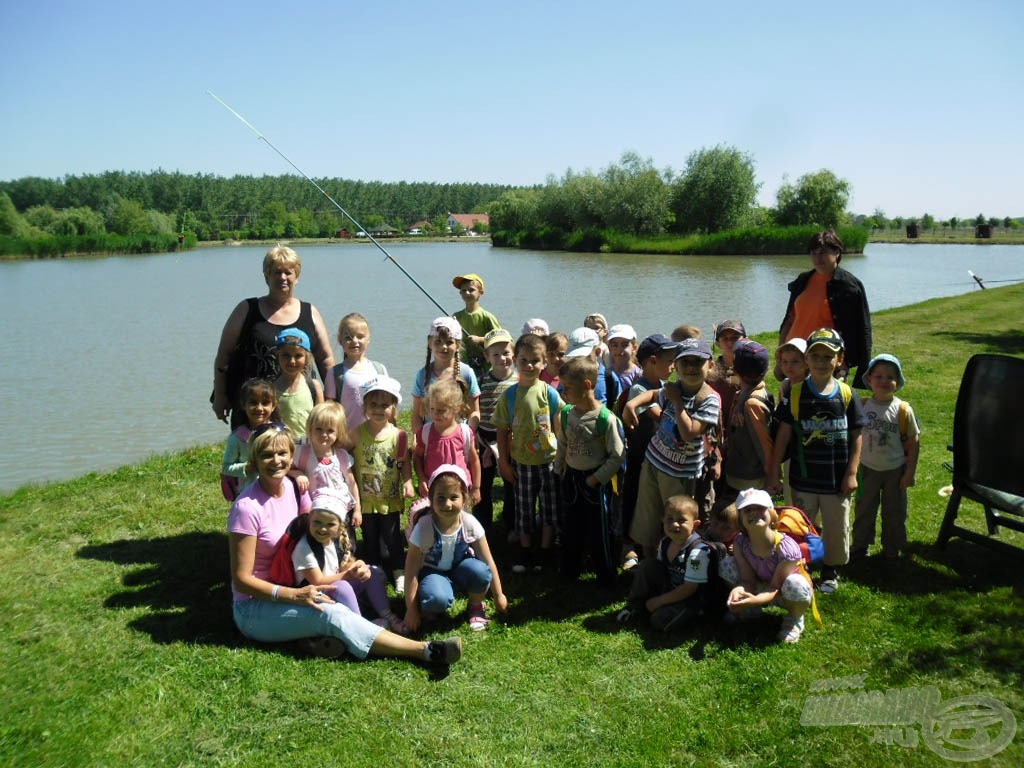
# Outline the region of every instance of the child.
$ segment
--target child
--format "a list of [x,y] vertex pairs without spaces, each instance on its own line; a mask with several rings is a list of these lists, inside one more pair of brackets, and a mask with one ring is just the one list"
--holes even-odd
[[376,566],[370,566],[352,556],[350,540],[345,529],[345,518],[348,510],[346,499],[334,489],[324,487],[312,494],[312,508],[308,520],[308,532],[296,544],[291,556],[297,582],[294,586],[299,587],[309,584],[333,588],[334,599],[344,604],[356,613],[360,613],[358,598],[364,597],[379,617],[378,623],[399,634],[408,634],[408,629],[402,620],[392,612],[386,593],[384,573]]
[[703,337],[702,331],[699,327],[689,324],[683,324],[675,328],[671,333],[670,337],[673,342],[680,342],[689,338],[699,339]]
[[594,385],[598,372],[598,362],[590,357],[576,357],[569,360],[562,369],[561,379],[565,401],[569,404],[560,410],[559,433],[555,463],[556,472],[562,476],[562,577],[574,580],[579,578],[585,548],[589,550],[599,586],[610,587],[614,584],[616,564],[612,549],[609,490],[608,484],[622,466],[624,447],[619,419],[598,401],[594,393]]
[[702,534],[706,542],[722,544],[728,555],[733,554],[734,541],[740,529],[738,511],[734,502],[726,506],[713,508],[708,516],[708,521]]
[[549,325],[546,321],[540,318],[532,318],[525,321],[520,335],[533,334],[543,337],[547,337],[550,333]]
[[627,391],[640,375],[641,370],[635,358],[638,348],[637,336],[633,327],[627,324],[619,324],[611,327],[608,332],[607,343],[609,351],[610,369],[618,380],[619,393]]
[[720,574],[725,581],[737,585],[729,593],[727,604],[730,615],[737,619],[750,617],[759,613],[761,608],[770,605],[782,606],[787,612],[777,637],[782,643],[798,643],[804,627],[804,614],[811,605],[813,594],[810,578],[802,566],[802,555],[797,542],[787,535],[777,531],[778,517],[768,493],[760,489],[745,489],[739,493],[736,506],[739,511],[742,529],[736,539],[733,558],[728,558],[721,563]]
[[468,593],[467,614],[471,630],[484,630],[487,625],[485,598],[490,588],[498,612],[505,612],[508,604],[483,528],[473,516],[464,510],[468,492],[468,478],[462,467],[441,464],[429,478],[430,514],[420,518],[412,532],[406,562],[407,582],[405,623],[410,630],[419,630],[423,619],[448,612],[454,601],[454,588]]
[[720,349],[721,354],[716,360],[708,376],[708,382],[719,394],[722,400],[723,423],[727,423],[735,396],[741,386],[734,370],[734,346],[739,339],[746,336],[745,329],[742,323],[737,320],[726,320],[715,327],[715,344]]
[[600,313],[591,313],[584,318],[583,327],[593,330],[598,336],[598,346],[599,361],[604,367],[608,367],[608,348],[606,342],[609,327],[606,319],[604,315]]
[[919,450],[920,428],[910,404],[894,396],[906,384],[900,361],[892,355],[879,354],[870,361],[862,379],[871,388],[872,396],[863,401],[866,420],[861,458],[860,491],[855,513],[851,558],[864,557],[874,540],[876,515],[881,501],[882,521],[882,554],[885,559],[897,559],[906,546],[907,488],[914,486]]
[[805,357],[810,374],[804,382],[794,382],[788,397],[781,400],[776,412],[779,422],[769,475],[769,492],[780,491],[779,468],[792,440],[793,448],[790,475],[794,505],[804,510],[815,523],[820,519],[825,552],[819,587],[824,594],[838,590],[839,568],[849,561],[849,517],[851,496],[857,488],[857,478],[861,449],[861,429],[866,421],[859,397],[853,397],[850,387],[833,376],[842,363],[843,342],[838,332],[830,328],[820,328],[808,337]]
[[339,402],[345,410],[346,422],[349,430],[354,430],[363,422],[364,416],[361,398],[361,386],[371,379],[380,376],[387,376],[387,370],[383,364],[368,359],[366,355],[371,339],[370,331],[366,317],[354,312],[346,315],[341,319],[338,329],[338,341],[343,351],[343,360],[332,368],[331,374],[325,383],[325,398]]
[[750,339],[742,338],[734,344],[733,368],[741,386],[728,423],[724,470],[729,499],[719,498],[719,505],[731,500],[743,488],[764,488],[773,452],[771,426],[775,402],[763,383],[769,364],[769,356],[766,347]]
[[438,317],[432,322],[428,335],[426,364],[417,374],[412,388],[413,404],[411,419],[412,434],[417,435],[429,418],[423,403],[432,381],[446,379],[462,382],[465,387],[464,398],[469,407],[468,421],[472,430],[479,423],[479,400],[480,392],[477,378],[471,366],[460,366],[458,345],[462,338],[462,328],[452,317]]
[[361,509],[353,470],[353,459],[346,449],[350,446],[346,428],[344,411],[341,405],[331,400],[314,406],[308,417],[306,425],[307,436],[297,446],[290,475],[294,477],[299,490],[313,493],[324,487],[332,488],[345,498],[351,513],[346,522],[350,525],[349,537],[355,541],[355,528],[362,525]]
[[[637,565],[639,557],[629,536],[635,509],[643,460],[652,436],[657,429],[662,413],[660,406],[656,402],[636,409],[637,425],[626,428],[626,465],[622,488],[621,523],[621,533],[623,540],[622,568],[627,572]],[[648,391],[660,389],[671,375],[677,347],[675,342],[661,334],[652,334],[644,339],[639,346],[638,355],[642,373],[628,391],[627,401],[637,397]]]
[[394,425],[395,413],[401,403],[400,382],[387,376],[381,376],[364,383],[361,396],[365,418],[362,424],[350,431],[350,441],[353,445],[354,467],[362,516],[362,534],[365,559],[373,565],[380,565],[392,574],[396,592],[402,595],[404,591],[404,543],[400,519],[407,499],[414,498],[408,434]]
[[699,507],[694,499],[685,495],[674,495],[666,501],[662,518],[663,537],[658,544],[656,556],[646,559],[635,569],[627,604],[615,617],[621,623],[632,623],[645,614],[649,614],[651,625],[661,631],[667,632],[691,623],[703,614],[713,612],[711,581],[718,576],[710,571],[715,567],[710,550],[697,531],[700,526]]
[[[497,447],[497,430],[492,421],[497,402],[503,397],[506,390],[516,382],[513,339],[508,331],[499,328],[488,333],[484,338],[483,346],[490,370],[480,378],[480,422],[477,428],[477,444],[481,467],[480,502],[473,507],[473,513],[489,533],[493,521],[493,486],[497,471],[498,460]],[[514,532],[514,517],[509,504],[503,518],[509,533]],[[506,498],[511,499],[511,489],[506,489]]]
[[564,333],[556,331],[545,336],[546,365],[541,374],[541,380],[549,384],[556,389],[559,388],[561,368],[565,362],[569,344],[568,338]]
[[[776,350],[776,379],[781,377],[779,386],[780,402],[788,397],[794,382],[803,382],[806,378],[808,373],[805,359],[807,348],[805,339],[795,336]],[[792,504],[792,492],[789,480],[790,460],[788,454],[784,458],[781,468],[783,487],[784,504]]]
[[280,372],[274,383],[279,396],[279,409],[283,423],[291,430],[296,440],[306,435],[306,421],[313,406],[324,401],[323,391],[320,382],[310,377],[311,365],[311,345],[308,335],[299,328],[289,328],[280,332],[276,338],[277,356]]
[[641,472],[637,502],[630,532],[631,538],[643,547],[647,555],[653,556],[658,543],[659,517],[668,498],[681,493],[694,498],[698,480],[704,476],[706,454],[705,433],[719,423],[721,403],[718,395],[705,381],[711,355],[710,346],[702,339],[687,339],[679,343],[675,358],[675,369],[678,381],[644,393],[627,402],[622,419],[629,429],[638,426],[637,409],[656,402],[662,410],[660,423],[648,446]]
[[431,421],[423,425],[417,438],[413,456],[419,483],[420,497],[428,498],[427,480],[439,466],[453,464],[461,467],[471,479],[469,487],[471,505],[480,501],[480,461],[470,427],[460,419],[466,410],[461,388],[453,380],[441,380],[430,385],[428,403]]
[[253,430],[261,425],[278,419],[278,398],[276,389],[270,381],[258,378],[251,378],[244,383],[241,389],[239,399],[243,406],[247,419],[247,424],[239,426],[227,439],[222,463],[221,485],[224,497],[229,501],[233,501],[239,494],[242,488],[254,479],[256,475],[249,475],[246,469],[249,456],[249,438]]
[[559,510],[558,483],[553,468],[557,445],[552,421],[564,403],[552,387],[540,380],[540,374],[546,362],[544,340],[535,334],[525,334],[518,339],[515,346],[515,362],[519,381],[507,390],[496,406],[493,421],[498,433],[499,470],[506,483],[513,484],[516,519],[516,527],[520,534],[520,548],[519,559],[512,568],[514,573],[524,573],[534,556],[532,550],[535,525],[535,507],[539,500],[541,531],[541,560],[532,562],[534,571],[540,572],[554,541]]
[[487,369],[487,364],[483,346],[484,337],[488,332],[500,328],[501,324],[495,316],[480,306],[480,301],[485,291],[483,278],[474,272],[454,277],[452,283],[458,289],[466,308],[455,312],[454,317],[463,330],[463,359],[472,367],[478,378],[482,376]]
[[568,336],[569,348],[565,356],[567,360],[574,357],[589,356],[594,358],[598,364],[598,376],[595,385],[595,395],[602,404],[610,407],[614,407],[620,391],[618,378],[609,372],[603,362],[603,345],[597,332],[587,327],[581,327],[576,329]]

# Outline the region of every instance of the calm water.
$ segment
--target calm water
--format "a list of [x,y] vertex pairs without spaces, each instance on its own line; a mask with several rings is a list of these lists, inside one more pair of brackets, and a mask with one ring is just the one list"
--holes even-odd
[[[0,262],[0,305],[2,312],[0,387],[2,434],[18,436],[19,456],[0,467],[0,493],[30,482],[65,478],[135,462],[154,454],[224,439],[226,430],[209,408],[213,358],[224,321],[239,299],[265,292],[260,269],[265,247],[200,249],[191,253],[89,260]],[[469,270],[483,274],[488,286],[483,304],[516,333],[528,317],[544,317],[553,329],[572,330],[589,312],[601,311],[611,323],[630,322],[642,336],[692,322],[709,332],[713,323],[738,316],[751,333],[777,328],[787,301],[786,284],[809,266],[809,257],[674,257],[547,253],[494,249],[485,243],[445,244],[392,244],[389,251],[448,312],[462,307],[450,277]],[[305,247],[298,296],[318,306],[333,334],[342,315],[355,310],[369,317],[372,334],[371,357],[384,362],[408,392],[415,371],[424,362],[426,329],[439,312],[401,272],[369,244]],[[864,281],[873,310],[977,290],[966,270],[993,281],[1024,278],[1024,246],[884,245],[870,245],[865,255],[844,257],[843,264]]]

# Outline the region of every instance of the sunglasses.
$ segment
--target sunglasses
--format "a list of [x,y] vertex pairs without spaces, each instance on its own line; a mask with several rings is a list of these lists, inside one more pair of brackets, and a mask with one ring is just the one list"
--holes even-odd
[[250,443],[263,434],[271,430],[282,433],[290,434],[290,431],[286,425],[280,422],[265,422],[251,432],[249,440]]

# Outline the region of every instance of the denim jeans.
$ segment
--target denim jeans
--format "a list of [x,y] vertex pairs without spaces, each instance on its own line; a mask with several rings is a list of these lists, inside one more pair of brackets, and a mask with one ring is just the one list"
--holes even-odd
[[332,636],[342,641],[353,656],[361,659],[366,657],[374,641],[382,628],[363,618],[340,603],[324,605],[322,611],[310,607],[256,599],[250,599],[233,602],[233,618],[238,629],[247,638],[261,642],[282,642],[317,636]]
[[453,603],[456,589],[467,594],[479,594],[487,591],[492,579],[490,569],[486,563],[472,556],[463,560],[450,571],[442,572],[425,569],[421,571],[419,593],[420,608],[423,613],[446,613]]

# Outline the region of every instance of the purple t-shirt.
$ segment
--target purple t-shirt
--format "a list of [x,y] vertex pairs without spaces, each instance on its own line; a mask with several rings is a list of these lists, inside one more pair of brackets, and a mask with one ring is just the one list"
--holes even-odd
[[779,564],[785,562],[798,561],[802,560],[802,554],[798,543],[792,538],[786,534],[782,534],[782,538],[770,557],[764,558],[754,554],[750,540],[744,533],[740,533],[737,537],[734,547],[740,548],[747,562],[755,572],[758,580],[766,583],[770,583]]
[[[293,483],[286,478],[284,492],[279,498],[270,497],[258,481],[251,483],[234,502],[228,517],[227,532],[256,537],[256,546],[253,575],[259,579],[269,580],[271,562],[278,542],[283,535],[289,523],[301,512],[310,511],[311,503],[308,494],[303,493],[297,506]],[[250,596],[237,591],[232,587],[234,601],[249,600]]]

